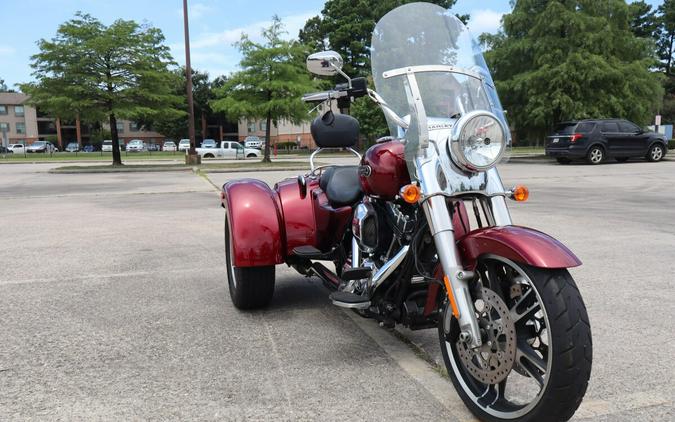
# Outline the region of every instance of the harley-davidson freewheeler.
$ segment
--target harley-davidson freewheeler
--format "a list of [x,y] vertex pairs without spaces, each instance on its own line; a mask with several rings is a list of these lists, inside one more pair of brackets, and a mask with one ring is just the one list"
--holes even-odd
[[[478,418],[488,421],[518,420],[541,421],[569,419],[581,403],[590,377],[592,351],[591,332],[583,300],[567,269],[582,264],[562,243],[539,231],[513,224],[505,200],[527,200],[527,188],[505,189],[496,168],[510,144],[510,132],[491,76],[477,45],[462,22],[447,10],[429,3],[410,3],[392,10],[377,23],[372,36],[372,73],[376,90],[368,89],[365,78],[350,78],[342,72],[342,58],[335,52],[320,52],[307,57],[307,69],[316,75],[342,75],[347,81],[330,91],[305,95],[307,103],[324,103],[330,109],[314,120],[310,130],[319,149],[311,155],[309,173],[278,182],[272,189],[259,180],[243,179],[225,183],[221,194],[225,215],[225,245],[230,296],[239,309],[261,308],[271,302],[275,281],[275,264],[287,264],[305,276],[318,276],[331,290],[332,303],[378,321],[385,328],[399,323],[412,329],[437,329],[445,367],[462,400]],[[331,111],[367,95],[385,114],[392,133],[367,150],[356,166],[314,166],[315,156],[326,149],[342,148],[353,152],[359,136],[359,124],[352,116]]]

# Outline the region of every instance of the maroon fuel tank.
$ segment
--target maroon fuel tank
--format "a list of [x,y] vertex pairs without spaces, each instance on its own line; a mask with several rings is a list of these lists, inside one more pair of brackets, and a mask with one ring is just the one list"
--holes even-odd
[[404,156],[404,144],[397,140],[377,144],[368,149],[362,159],[360,171],[360,181],[362,189],[365,194],[378,196],[384,199],[391,200],[398,194],[401,187],[410,183],[410,177],[407,168]]

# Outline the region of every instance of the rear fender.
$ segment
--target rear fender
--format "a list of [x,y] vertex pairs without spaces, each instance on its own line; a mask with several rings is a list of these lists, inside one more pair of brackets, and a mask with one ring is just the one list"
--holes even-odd
[[277,194],[261,181],[253,179],[240,179],[223,184],[221,197],[223,206],[226,210],[232,234],[233,266],[240,267],[267,266],[283,263],[285,259],[285,238]]
[[561,242],[546,234],[529,228],[517,226],[505,226],[485,228],[472,231],[458,241],[458,247],[465,267],[471,270],[475,269],[477,260],[480,256],[488,254],[497,255],[521,263],[540,268],[569,268],[581,265],[581,261],[566,247]]

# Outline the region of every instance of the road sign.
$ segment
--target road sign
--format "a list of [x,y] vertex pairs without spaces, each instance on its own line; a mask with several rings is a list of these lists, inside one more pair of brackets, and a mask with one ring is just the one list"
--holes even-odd
[[655,118],[655,124],[656,126],[660,126],[661,124],[661,115],[656,115]]

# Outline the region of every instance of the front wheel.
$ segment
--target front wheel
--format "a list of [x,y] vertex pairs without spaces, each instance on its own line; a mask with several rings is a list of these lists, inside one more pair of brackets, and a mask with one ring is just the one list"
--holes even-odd
[[475,292],[474,309],[479,322],[483,345],[475,350],[459,339],[459,326],[448,310],[439,324],[439,337],[445,365],[453,383],[464,403],[482,421],[565,421],[572,417],[582,400],[590,378],[592,355],[591,331],[584,303],[572,277],[565,269],[539,269],[516,263],[500,257],[490,256],[479,260],[477,271],[480,283]]
[[225,250],[227,270],[227,274],[230,296],[233,303],[237,308],[242,310],[263,308],[268,305],[272,298],[275,284],[275,266],[249,267],[234,267],[234,252],[232,244],[232,235],[228,219],[226,216],[225,221]]
[[258,156],[255,154],[251,153],[246,156],[248,158],[255,158]]
[[665,151],[663,146],[659,144],[654,144],[650,149],[647,155],[647,160],[651,162],[657,162],[661,160],[665,154],[664,155],[664,151]]

